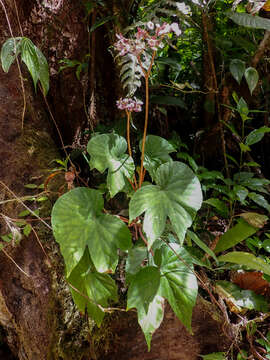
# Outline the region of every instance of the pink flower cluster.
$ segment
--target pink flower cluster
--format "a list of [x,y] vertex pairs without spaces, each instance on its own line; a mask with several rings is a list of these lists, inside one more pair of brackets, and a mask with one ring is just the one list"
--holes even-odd
[[140,55],[143,51],[150,48],[151,50],[155,51],[159,48],[163,48],[163,40],[164,36],[173,33],[177,36],[181,36],[181,31],[177,23],[167,24],[169,23],[157,24],[152,23],[154,22],[149,21],[145,26],[148,30],[138,27],[135,35],[135,39],[130,39],[126,38],[121,34],[117,34],[116,36],[118,40],[113,47],[118,51],[120,56],[125,56],[128,52],[136,56]]
[[126,110],[130,112],[138,112],[142,111],[142,108],[143,102],[134,97],[135,98],[121,98],[116,102],[117,104],[118,109],[122,110]]

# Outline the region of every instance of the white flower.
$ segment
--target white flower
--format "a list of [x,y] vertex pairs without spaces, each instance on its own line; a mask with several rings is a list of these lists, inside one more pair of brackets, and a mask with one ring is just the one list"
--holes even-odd
[[170,33],[171,29],[170,25],[167,23],[163,23],[162,26],[158,27],[157,27],[156,31],[156,35],[159,36],[164,35]]
[[177,23],[172,23],[171,26],[171,31],[172,31],[174,32],[176,36],[180,36],[181,34],[181,29],[180,31],[179,27]]
[[134,97],[133,99],[131,98],[121,98],[116,102],[117,104],[118,109],[122,110],[126,110],[130,112],[138,112],[142,111],[142,108],[143,102]]
[[154,23],[151,21],[150,20],[147,24],[147,26],[149,30],[153,30],[154,28]]
[[148,45],[151,49],[156,51],[159,46],[160,42],[159,39],[158,41],[155,37],[153,37],[147,40],[148,44]]
[[182,13],[187,15],[188,14],[192,11],[191,10],[190,6],[186,5],[183,1],[183,3],[177,2],[176,5],[179,11],[183,12]]

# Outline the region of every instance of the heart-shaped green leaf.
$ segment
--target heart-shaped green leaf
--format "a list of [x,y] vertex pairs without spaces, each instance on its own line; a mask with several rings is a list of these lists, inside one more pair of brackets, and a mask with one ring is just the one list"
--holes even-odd
[[126,273],[126,283],[130,284],[129,283],[136,273],[138,273],[141,268],[143,262],[147,257],[147,250],[145,246],[135,246],[130,250],[129,250],[127,259],[126,260],[126,269],[125,267]]
[[156,295],[153,300],[149,305],[148,312],[146,312],[142,306],[139,310],[138,308],[138,321],[144,333],[145,337],[148,347],[148,351],[150,351],[150,347],[152,336],[156,329],[158,329],[163,319],[164,313],[164,298],[158,295]]
[[238,59],[233,59],[230,63],[230,67],[229,65],[230,71],[235,80],[240,84],[245,71],[245,62],[242,61]]
[[82,187],[73,189],[59,198],[54,205],[52,212],[52,222],[53,232],[57,242],[60,244],[61,252],[65,260],[67,277],[77,264],[83,255],[86,245],[88,245],[92,260],[98,272],[114,272],[118,261],[117,249],[127,250],[132,246],[130,233],[126,225],[117,217],[107,214],[102,214],[103,206],[103,199],[99,191]]
[[256,87],[259,79],[259,77],[258,73],[256,69],[252,67],[250,67],[245,70],[245,74],[244,74],[250,91],[251,95]]
[[49,86],[49,74],[47,61],[42,53],[33,43],[30,39],[23,37],[21,41],[21,56],[22,60],[26,65],[32,77],[34,83],[35,89],[38,80],[40,80],[45,96],[48,92]]
[[115,283],[109,275],[98,273],[94,267],[90,257],[88,248],[86,247],[84,254],[80,261],[71,273],[68,279],[69,284],[71,284],[71,289],[73,300],[81,312],[84,313],[87,307],[88,315],[94,319],[99,327],[105,315],[103,309],[104,307],[108,306],[108,299],[118,300],[117,292],[117,287]]
[[15,57],[15,52],[18,56],[21,50],[21,37],[17,37],[15,38],[9,38],[3,45],[1,49],[1,59],[2,67],[4,72],[8,72],[11,65],[14,61],[16,56]]
[[202,201],[202,194],[199,180],[188,166],[179,162],[170,162],[161,165],[156,171],[155,180],[158,185],[147,185],[135,192],[130,201],[129,208],[130,221],[141,215],[145,212],[143,224],[143,229],[147,236],[150,248],[155,240],[163,233],[165,227],[167,216],[170,219],[172,226],[178,237],[180,243],[184,243],[183,242],[187,228],[191,226],[192,222],[197,210],[201,207]]
[[139,271],[134,277],[131,282],[130,286],[128,290],[127,306],[127,310],[133,308],[137,308],[139,311],[142,307],[147,314],[149,305],[154,299],[157,294],[160,282],[160,273],[158,268],[153,266],[146,266]]
[[[175,148],[166,140],[158,136],[148,135],[146,139],[145,145],[144,166],[149,173],[153,179],[156,171],[159,166],[164,163],[168,162],[172,160],[169,154],[172,152],[175,152]],[[141,149],[141,143],[140,141],[140,151]]]
[[91,169],[95,168],[102,173],[108,168],[107,183],[111,197],[115,195],[123,189],[126,183],[126,178],[132,178],[135,167],[132,159],[126,154],[127,146],[126,140],[122,137],[116,134],[110,133],[112,134],[100,134],[91,138],[87,146],[87,150],[91,157],[90,162],[90,167]]
[[161,258],[160,273],[161,273],[160,286],[158,294],[167,299],[176,315],[185,326],[191,331],[191,326],[192,310],[196,302],[198,287],[196,277],[193,271],[192,258],[185,249],[178,244],[174,243],[170,243],[170,248],[166,245],[162,246],[160,249],[156,250],[155,258]]
[[40,50],[36,47],[30,39],[25,37],[17,37],[15,38],[11,38],[6,41],[2,47],[1,52],[1,60],[3,69],[6,73],[15,59],[15,51],[18,56],[21,52],[21,59],[26,65],[32,77],[34,84],[35,90],[39,79],[42,86],[44,94],[46,95],[49,89],[49,73],[47,60]]

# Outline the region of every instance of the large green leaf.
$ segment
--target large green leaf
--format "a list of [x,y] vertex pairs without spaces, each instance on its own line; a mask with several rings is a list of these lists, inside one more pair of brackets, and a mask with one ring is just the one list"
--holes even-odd
[[150,351],[150,344],[153,333],[160,325],[163,319],[164,311],[164,300],[161,296],[157,294],[160,283],[160,273],[158,268],[153,266],[148,266],[143,268],[133,277],[128,291],[127,304],[127,309],[136,308],[138,316],[138,321],[144,333],[148,348]]
[[117,217],[107,214],[102,214],[103,204],[103,199],[99,191],[80,187],[72,190],[60,197],[56,202],[52,211],[52,222],[53,232],[57,242],[60,244],[61,252],[65,260],[67,277],[77,264],[83,255],[86,245],[88,245],[92,260],[98,272],[114,271],[116,267],[118,258],[117,249],[128,250],[131,246],[131,238],[130,233],[126,225]]
[[148,346],[148,350],[150,351],[150,345],[153,333],[154,333],[156,329],[158,329],[163,319],[164,313],[164,298],[158,295],[156,295],[153,300],[149,305],[148,312],[145,311],[143,307],[141,307],[138,311],[138,321],[144,333],[146,341]]
[[21,49],[21,37],[18,37],[14,38],[9,38],[3,45],[1,49],[1,59],[2,67],[4,72],[8,72],[11,65],[14,61],[16,56],[20,53]]
[[265,133],[270,132],[270,128],[265,126],[262,127],[258,129],[255,129],[249,133],[247,137],[246,136],[245,144],[249,146],[254,144],[258,142],[263,138]]
[[[149,172],[153,180],[156,171],[159,166],[164,163],[168,162],[172,160],[169,154],[176,151],[174,147],[168,141],[161,137],[152,135],[148,135],[146,139],[145,146],[144,165],[145,169]],[[141,149],[142,142],[140,142],[140,151]]]
[[103,308],[108,306],[108,298],[117,301],[117,287],[115,283],[108,274],[102,274],[97,272],[91,260],[87,246],[84,253],[84,254],[78,264],[73,270],[68,278],[68,282],[72,285],[71,289],[73,300],[81,312],[84,313],[87,307],[88,315],[94,319],[99,327],[105,315],[103,309]]
[[265,18],[260,17],[245,13],[230,12],[226,12],[227,16],[237,24],[242,26],[249,27],[255,29],[261,29],[270,30],[270,20]]
[[126,178],[132,178],[135,167],[132,159],[126,154],[127,144],[125,139],[117,134],[112,133],[110,134],[100,134],[91,138],[87,146],[87,150],[91,157],[90,164],[91,169],[95,168],[102,173],[108,168],[107,184],[112,198],[115,195],[123,189],[126,183]]
[[126,269],[126,282],[129,283],[136,273],[141,269],[143,261],[147,258],[147,250],[145,246],[135,246],[130,250],[129,250],[127,259],[126,260],[126,266],[125,271]]
[[239,222],[233,227],[220,237],[220,238],[215,249],[215,253],[219,253],[220,252],[228,249],[234,246],[240,242],[244,240],[259,230],[255,227],[251,225],[247,222],[239,218]]
[[253,269],[260,271],[261,271],[267,275],[270,275],[270,265],[263,260],[250,253],[236,251],[234,252],[230,252],[224,255],[218,257],[218,260],[224,262],[229,262],[237,264],[248,267],[248,268]]
[[47,61],[45,57],[42,53],[33,43],[30,39],[23,37],[21,41],[21,56],[22,60],[26,65],[32,77],[34,83],[35,89],[38,80],[40,80],[45,96],[49,89],[49,73]]
[[214,252],[201,240],[200,239],[195,233],[189,230],[188,229],[187,234],[202,250],[207,254],[212,257],[218,264],[218,260]]
[[191,226],[192,222],[197,210],[201,207],[202,201],[202,194],[199,180],[188,166],[179,162],[170,162],[161,165],[156,171],[155,180],[157,185],[147,185],[135,192],[130,201],[129,208],[130,221],[141,215],[145,212],[143,224],[143,229],[147,236],[149,243],[149,249],[153,243],[164,231],[167,217],[170,219],[173,229],[176,233],[181,244],[183,242],[187,228]]
[[23,38],[21,42],[21,56],[22,60],[26,65],[32,77],[34,84],[36,90],[36,85],[39,78],[39,63],[37,55],[35,50],[35,46],[30,39],[27,38]]
[[252,67],[250,67],[245,70],[245,74],[244,75],[246,80],[248,84],[249,89],[252,96],[252,94],[257,85],[259,78],[259,77],[258,73],[256,69]]
[[47,61],[45,57],[41,51],[40,52],[39,48],[35,47],[35,50],[38,58],[39,66],[39,79],[45,95],[48,93],[49,89],[49,70]]
[[229,211],[227,206],[225,202],[225,201],[220,200],[216,198],[210,198],[204,201],[204,203],[205,203],[212,206],[216,208],[219,213],[226,218],[229,216]]
[[270,212],[270,205],[266,199],[261,195],[254,192],[252,192],[248,194],[248,197],[254,201],[255,203],[264,208]]
[[160,273],[158,268],[153,266],[146,266],[139,271],[134,277],[130,285],[128,290],[127,305],[127,310],[133,308],[137,308],[139,312],[142,308],[147,314],[149,308],[149,304],[153,301],[157,293],[160,283]]
[[243,77],[245,70],[245,62],[242,61],[238,59],[234,59],[230,62],[230,66],[229,66],[231,74],[232,74],[235,79],[238,83],[240,85],[242,77]]
[[192,310],[196,302],[198,287],[196,277],[193,271],[192,258],[185,249],[178,244],[174,243],[170,243],[170,248],[166,245],[162,246],[160,249],[156,250],[155,259],[157,258],[160,263],[160,271],[161,275],[160,282],[159,295],[167,299],[176,315],[185,326],[191,331],[191,324]]

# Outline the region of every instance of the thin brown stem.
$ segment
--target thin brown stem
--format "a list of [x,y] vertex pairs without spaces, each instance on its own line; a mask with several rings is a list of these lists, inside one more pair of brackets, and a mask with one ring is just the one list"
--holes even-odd
[[36,238],[38,243],[46,257],[51,268],[51,266],[52,266],[48,255],[45,250],[39,238],[37,233],[33,227],[31,226],[33,232]]
[[4,249],[1,250],[13,263],[25,276],[30,277],[30,275],[25,272],[13,259]]
[[[52,113],[46,97],[39,83],[40,90],[42,91],[43,97],[49,113],[52,120],[54,124],[58,134],[61,144],[67,158],[69,157],[65,147],[61,133],[54,117]],[[69,158],[70,164],[74,166],[74,165]]]
[[16,3],[16,2],[17,1],[13,0],[14,6],[16,12],[16,16],[18,23],[21,35],[22,37],[23,35],[24,37],[22,28],[21,23],[19,17],[18,9]]
[[103,307],[92,299],[91,299],[86,295],[84,294],[75,287],[70,283],[67,280],[67,284],[76,292],[88,301],[94,304],[102,311],[106,313],[106,312],[108,313],[113,311],[117,311],[126,312],[126,310],[125,309],[117,308],[112,307],[106,308]]
[[52,230],[52,227],[48,224],[41,218],[37,215],[36,215],[34,211],[27,206],[6,184],[1,181],[0,182],[0,183],[9,193],[13,195],[16,200],[25,208],[34,216],[40,220],[43,224],[51,230]]

